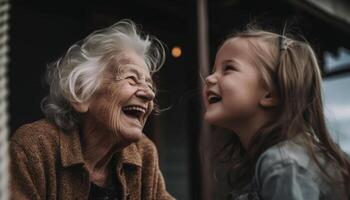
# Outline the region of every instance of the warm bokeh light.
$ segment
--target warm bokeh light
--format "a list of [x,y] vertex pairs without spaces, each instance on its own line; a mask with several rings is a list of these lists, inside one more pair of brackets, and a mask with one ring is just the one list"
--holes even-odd
[[180,47],[178,46],[174,46],[171,51],[172,56],[176,58],[180,57],[182,53],[182,51]]

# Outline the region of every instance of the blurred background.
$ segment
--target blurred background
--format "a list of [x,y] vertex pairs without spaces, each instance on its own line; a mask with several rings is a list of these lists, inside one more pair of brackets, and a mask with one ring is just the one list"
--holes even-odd
[[225,36],[237,28],[241,28],[248,22],[255,18],[259,23],[272,26],[281,32],[286,21],[295,25],[316,50],[321,64],[324,80],[324,88],[325,108],[329,125],[336,140],[346,152],[350,153],[350,6],[350,2],[346,0],[189,0],[100,0],[96,1],[78,0],[63,0],[29,1],[11,0],[10,4],[9,33],[9,63],[8,67],[9,111],[10,134],[14,132],[19,126],[43,118],[39,105],[46,92],[42,77],[48,63],[55,61],[75,42],[81,39],[94,30],[108,26],[121,19],[128,18],[141,25],[144,31],[157,37],[167,45],[167,61],[157,77],[159,90],[157,97],[160,108],[167,109],[159,116],[153,116],[148,123],[145,132],[157,145],[160,157],[160,166],[166,181],[168,191],[177,198],[182,200],[217,199],[223,198],[220,194],[227,190],[224,178],[212,179],[212,168],[210,159],[205,159],[218,144],[208,132],[209,128],[201,120],[202,111],[200,95],[201,80],[199,74],[205,74],[211,69],[217,48]]

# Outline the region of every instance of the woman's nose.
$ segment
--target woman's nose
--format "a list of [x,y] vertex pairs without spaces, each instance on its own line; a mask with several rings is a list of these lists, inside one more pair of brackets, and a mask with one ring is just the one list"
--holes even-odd
[[217,79],[214,74],[210,74],[212,75],[207,76],[205,80],[205,84],[208,85],[212,85],[217,83]]
[[152,89],[147,86],[141,86],[137,89],[136,94],[136,96],[146,101],[152,101],[155,97],[155,93]]

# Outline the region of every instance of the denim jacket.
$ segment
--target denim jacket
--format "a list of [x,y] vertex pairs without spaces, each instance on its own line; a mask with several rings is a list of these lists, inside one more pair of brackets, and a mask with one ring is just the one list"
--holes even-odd
[[[323,174],[313,159],[309,155],[305,146],[300,144],[300,142],[289,140],[269,148],[260,156],[256,164],[255,173],[251,182],[246,187],[239,191],[233,191],[229,196],[228,200],[314,200],[335,200],[346,199],[345,190],[338,184],[330,183]],[[326,160],[320,153],[316,153],[323,168],[333,177],[340,178],[340,171],[330,159]]]

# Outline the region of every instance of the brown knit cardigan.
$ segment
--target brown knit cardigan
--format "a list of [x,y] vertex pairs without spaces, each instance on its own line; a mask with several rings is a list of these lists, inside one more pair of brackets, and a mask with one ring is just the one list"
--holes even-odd
[[[20,127],[12,137],[10,144],[11,166],[11,199],[59,199],[68,200],[72,199],[81,200],[88,199],[90,188],[90,184],[89,175],[85,167],[79,135],[77,131],[66,133],[59,131],[57,127],[44,120],[40,120]],[[123,200],[129,199],[132,200],[162,200],[175,199],[167,193],[162,175],[159,169],[157,152],[153,143],[145,136],[136,143],[131,144],[115,155],[116,163],[116,179],[120,186],[121,196]]]

